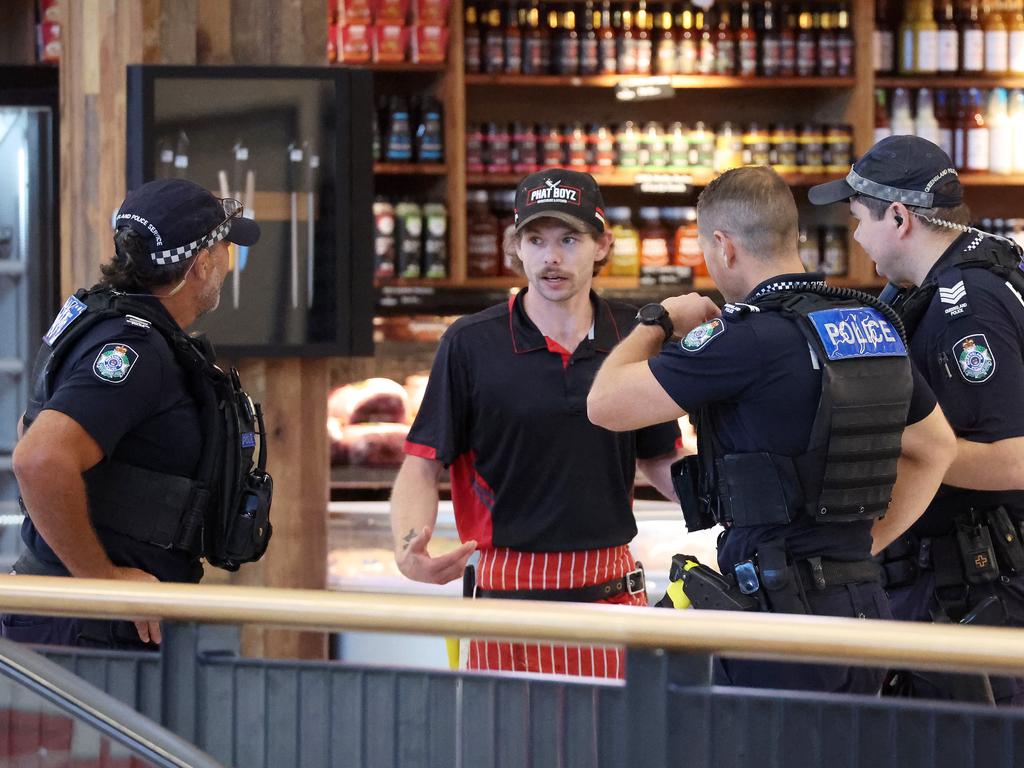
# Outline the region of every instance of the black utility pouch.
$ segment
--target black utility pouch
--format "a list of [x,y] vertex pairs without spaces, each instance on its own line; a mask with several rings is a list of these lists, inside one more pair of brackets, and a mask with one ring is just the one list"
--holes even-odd
[[999,570],[990,534],[987,526],[975,522],[972,515],[956,522],[956,536],[964,568],[965,577],[968,582],[974,584],[990,583],[998,578]]
[[670,470],[672,482],[680,503],[687,529],[692,532],[714,527],[716,521],[710,509],[710,499],[700,494],[700,463],[696,454],[683,458],[673,463]]
[[1018,574],[1024,572],[1024,546],[1021,542],[1018,527],[1005,508],[1001,506],[988,513],[988,523],[994,546],[1002,569],[1013,574]]
[[245,485],[236,512],[227,519],[228,526],[225,537],[228,559],[234,563],[243,563],[258,560],[265,552],[272,534],[272,527],[269,518],[273,492],[273,480],[268,474],[249,474],[245,480]]

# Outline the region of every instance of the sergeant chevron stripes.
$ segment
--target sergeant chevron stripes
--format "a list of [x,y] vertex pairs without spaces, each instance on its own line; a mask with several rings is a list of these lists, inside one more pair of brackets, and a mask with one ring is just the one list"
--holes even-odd
[[940,302],[947,304],[954,305],[961,301],[966,295],[966,289],[962,280],[949,288],[939,288]]

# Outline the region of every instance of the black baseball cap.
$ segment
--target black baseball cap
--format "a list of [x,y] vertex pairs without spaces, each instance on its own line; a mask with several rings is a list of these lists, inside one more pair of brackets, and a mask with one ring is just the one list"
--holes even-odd
[[545,217],[555,218],[571,223],[581,223],[601,233],[605,231],[604,201],[597,183],[590,174],[561,168],[548,168],[532,174],[521,180],[516,190],[515,205],[515,228],[517,232],[533,220]]
[[228,199],[222,201],[200,185],[186,179],[163,179],[144,184],[127,195],[114,219],[114,228],[127,226],[143,237],[147,244],[150,257],[157,266],[169,265],[185,261],[222,240],[245,246],[256,244],[260,236],[260,227],[254,220],[241,217],[242,207],[240,201]]
[[814,205],[825,205],[846,200],[858,194],[907,205],[927,208],[956,206],[962,202],[963,192],[954,164],[942,149],[928,140],[912,135],[889,136],[878,142],[854,164],[846,178],[815,186],[809,190],[808,197]]

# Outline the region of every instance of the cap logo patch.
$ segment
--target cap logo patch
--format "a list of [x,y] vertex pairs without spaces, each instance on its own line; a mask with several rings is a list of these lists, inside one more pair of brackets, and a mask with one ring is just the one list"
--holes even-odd
[[963,338],[954,345],[953,353],[956,358],[959,370],[966,382],[979,384],[985,382],[993,375],[995,367],[995,360],[988,343],[985,334],[974,334]]
[[109,383],[122,383],[128,376],[138,358],[138,354],[130,347],[124,344],[116,343],[109,343],[102,348],[96,358],[93,365],[93,373],[100,379]]
[[681,348],[687,351],[694,352],[699,350],[708,344],[715,338],[725,333],[726,329],[725,323],[719,318],[714,319],[696,327],[689,332],[680,342]]
[[946,168],[941,171],[926,184],[923,191],[926,192],[931,192],[932,188],[943,178],[951,174],[957,176],[956,170],[952,168]]
[[545,186],[529,190],[527,194],[526,206],[544,203],[557,203],[581,206],[582,192],[578,187],[562,186],[561,180],[553,182],[549,179],[545,179]]

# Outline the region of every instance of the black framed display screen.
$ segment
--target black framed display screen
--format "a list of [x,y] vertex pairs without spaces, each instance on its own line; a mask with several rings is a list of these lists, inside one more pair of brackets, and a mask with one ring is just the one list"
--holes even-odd
[[372,353],[372,86],[370,73],[331,69],[276,67],[187,67],[133,66],[127,75],[129,104],[127,185],[130,190],[149,180],[175,176],[198,182],[219,197],[238,198],[261,227],[261,241],[247,249],[233,245],[233,267],[225,279],[219,307],[196,321],[194,329],[207,333],[218,350],[238,355],[355,355]]

